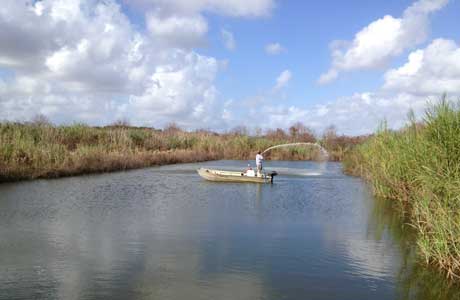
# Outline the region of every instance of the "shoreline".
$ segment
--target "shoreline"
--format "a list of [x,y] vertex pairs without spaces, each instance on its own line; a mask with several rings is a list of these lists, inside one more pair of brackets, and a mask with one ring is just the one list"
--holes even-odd
[[348,153],[343,162],[343,169],[346,174],[358,176],[370,183],[375,196],[385,199],[408,225],[414,228],[417,233],[416,246],[419,260],[428,267],[433,267],[450,280],[460,282],[460,221],[460,208],[459,204],[460,186],[460,127],[460,108],[444,100],[427,110],[425,120],[419,123],[411,119],[406,128],[399,131],[394,131],[384,128],[363,144]]
[[[126,161],[122,164],[119,164],[119,160],[107,161],[107,163],[114,165],[109,168],[99,165],[96,167],[88,169],[68,170],[51,170],[45,171],[41,174],[32,176],[31,175],[27,175],[20,177],[9,178],[7,177],[0,177],[0,185],[3,183],[10,183],[36,180],[41,179],[55,179],[78,176],[92,175],[112,173],[156,167],[179,164],[195,163],[204,162],[224,160],[233,160],[250,161],[246,159],[223,158],[221,157],[209,156],[198,154],[199,158],[195,159],[190,159],[190,155],[194,155],[193,151],[165,151],[151,153],[152,157],[157,158],[154,162],[149,162],[145,161],[139,165],[133,165]],[[318,160],[282,159],[273,159],[272,161],[316,161]],[[333,161],[329,160],[328,162],[342,163],[339,161]],[[133,159],[133,163],[135,164],[136,159]]]
[[[347,150],[361,141],[361,137],[350,137],[331,134],[319,141],[308,129],[299,126],[304,131],[294,131],[290,135],[280,129],[261,135],[251,136],[246,133],[236,132],[221,134],[203,130],[192,132],[184,131],[174,126],[163,130],[125,126],[92,127],[80,124],[65,126],[57,126],[47,123],[0,123],[0,183],[41,178],[50,178],[133,169],[177,163],[185,163],[221,159],[244,159],[255,157],[256,153],[275,145],[297,142],[322,143],[329,153],[329,161],[340,161]],[[316,147],[296,147],[273,150],[265,155],[266,160],[318,160],[323,155]]]
[[[64,169],[44,170],[38,173],[21,173],[16,176],[15,171],[10,171],[8,177],[4,176],[0,177],[0,184],[33,180],[40,179],[53,179],[94,174],[101,174],[140,169],[152,167],[185,163],[192,163],[217,160],[220,159],[210,155],[199,154],[192,151],[182,151],[170,151],[147,153],[143,153],[139,156],[124,157],[119,155],[109,155],[97,164],[92,166],[78,166],[74,169]],[[19,173],[22,170],[15,170]],[[93,157],[88,160],[96,159]]]

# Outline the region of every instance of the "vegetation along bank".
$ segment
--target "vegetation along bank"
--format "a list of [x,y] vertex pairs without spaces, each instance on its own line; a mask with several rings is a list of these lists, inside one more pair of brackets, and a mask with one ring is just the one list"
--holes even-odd
[[460,279],[460,107],[444,100],[426,111],[425,117],[422,122],[415,122],[413,116],[409,126],[400,131],[393,131],[383,128],[364,143],[356,147],[345,156],[343,163],[345,172],[363,177],[371,182],[376,196],[388,199],[393,202],[407,222],[417,230],[417,249],[427,264],[431,265],[445,273],[450,278]]
[[[293,142],[319,142],[312,131],[299,123],[293,125],[287,132],[281,129],[269,130],[263,134],[249,135],[244,127],[236,128],[228,133],[220,134],[204,130],[188,132],[172,125],[162,130],[147,128],[132,127],[122,123],[104,127],[92,127],[81,124],[66,126],[56,126],[40,118],[33,122],[27,123],[0,123],[0,182],[26,179],[55,177],[138,168],[165,164],[194,162],[221,159],[253,159],[256,152],[278,144]],[[341,160],[346,150],[364,138],[340,136],[336,134],[334,129],[330,128],[320,140],[328,148],[331,160]],[[298,160],[310,160],[319,158],[319,150],[313,147],[297,147],[277,150],[267,154],[267,159]]]

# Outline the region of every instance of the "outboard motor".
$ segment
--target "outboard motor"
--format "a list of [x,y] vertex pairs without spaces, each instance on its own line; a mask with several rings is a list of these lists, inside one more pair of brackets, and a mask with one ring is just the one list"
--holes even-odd
[[273,179],[275,175],[276,177],[278,175],[276,171],[273,171],[268,174],[270,177],[270,183],[273,183]]

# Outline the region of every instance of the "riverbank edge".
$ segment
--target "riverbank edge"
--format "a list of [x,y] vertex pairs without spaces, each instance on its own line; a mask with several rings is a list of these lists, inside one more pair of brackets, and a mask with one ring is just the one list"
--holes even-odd
[[7,169],[2,170],[3,174],[0,175],[0,183],[15,182],[39,179],[51,179],[92,174],[98,174],[146,168],[167,165],[183,163],[192,163],[217,160],[222,159],[211,153],[204,153],[193,150],[170,150],[166,151],[142,152],[134,154],[106,153],[104,155],[90,156],[79,160],[79,164],[67,165],[59,167],[37,170],[32,169],[27,166],[20,167],[13,170]]
[[444,98],[437,104],[426,110],[426,115],[422,122],[415,122],[413,116],[409,115],[409,125],[399,131],[392,131],[383,126],[373,137],[346,154],[343,160],[343,170],[345,174],[361,177],[371,185],[374,195],[387,200],[408,226],[414,228],[417,234],[416,245],[419,261],[428,268],[435,269],[446,277],[449,281],[460,282],[460,212],[459,198],[460,192],[460,106],[452,104]]
[[[54,179],[63,177],[80,176],[92,174],[99,174],[123,171],[178,164],[187,163],[194,163],[221,160],[225,159],[232,160],[241,160],[241,158],[234,158],[222,157],[213,153],[205,153],[193,150],[168,150],[164,151],[144,152],[135,154],[107,153],[102,156],[91,156],[81,160],[79,165],[67,166],[36,170],[24,166],[13,170],[9,169],[2,169],[3,174],[0,174],[0,184],[3,183],[26,181],[38,179]],[[287,161],[298,161],[301,159],[291,159]],[[316,161],[311,159],[301,161]],[[272,161],[277,161],[281,159],[272,159]]]
[[[320,140],[301,124],[291,128],[289,134],[280,129],[268,131],[264,134],[250,135],[243,130],[220,134],[206,130],[188,131],[172,126],[162,129],[157,129],[124,125],[114,125],[102,127],[92,127],[84,124],[62,125],[55,125],[45,122],[24,123],[0,122],[0,182],[25,180],[39,178],[50,178],[133,169],[178,163],[186,163],[222,159],[253,159],[256,153],[275,145],[294,143],[320,144],[328,150],[328,160],[340,161],[345,151],[367,137],[358,137],[338,136],[332,128]],[[264,155],[267,160],[313,160],[324,159],[324,154],[316,147],[305,147],[300,146],[276,149]]]
[[[435,259],[428,253],[420,248],[420,241],[416,239],[417,263],[423,266],[426,270],[436,272],[442,275],[444,275],[449,284],[451,283],[460,284],[460,276],[453,270],[442,262],[446,259]],[[384,195],[380,189],[383,187],[378,187],[369,171],[362,165],[350,165],[356,162],[351,162],[349,157],[345,156],[344,161],[342,161],[342,172],[346,175],[360,178],[370,185],[374,197],[379,197],[387,201],[395,201],[397,198]],[[409,203],[396,202],[398,203],[392,203],[392,210],[398,214],[401,220],[402,226],[407,226],[406,230],[414,230],[416,235],[420,234],[418,226],[414,221],[414,217],[407,211],[411,209]],[[402,193],[400,195],[401,198],[407,198],[408,196]],[[357,151],[353,154],[347,154],[350,156],[355,156]],[[405,204],[405,208],[401,206]]]

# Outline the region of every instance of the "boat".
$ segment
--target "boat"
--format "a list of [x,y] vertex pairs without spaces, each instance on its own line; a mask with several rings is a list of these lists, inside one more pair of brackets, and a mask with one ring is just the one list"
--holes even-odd
[[244,172],[230,171],[201,168],[197,170],[199,175],[205,179],[210,181],[223,182],[237,182],[260,183],[273,183],[273,178],[278,174],[274,171],[269,173],[263,173],[260,175],[255,175],[254,171],[250,172]]

